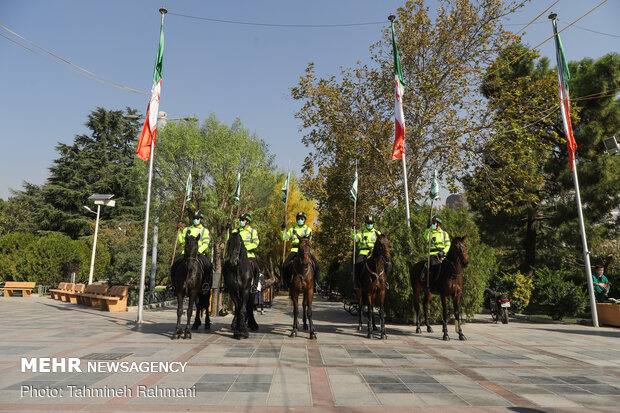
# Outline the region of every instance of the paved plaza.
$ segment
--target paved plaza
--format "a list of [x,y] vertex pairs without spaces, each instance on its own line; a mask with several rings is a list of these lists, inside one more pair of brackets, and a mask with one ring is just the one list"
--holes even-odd
[[[277,297],[273,307],[256,316],[261,329],[243,341],[233,340],[230,331],[231,316],[213,318],[212,330],[195,332],[191,340],[172,341],[170,337],[176,321],[176,309],[171,307],[144,311],[144,325],[135,325],[136,312],[112,313],[34,295],[29,298],[0,296],[0,410],[45,411],[107,411],[310,412],[516,411],[521,412],[556,411],[620,411],[620,329],[591,327],[556,323],[535,323],[513,320],[507,325],[491,323],[489,315],[480,315],[462,327],[468,341],[458,341],[453,324],[450,328],[451,342],[441,341],[441,325],[434,326],[435,333],[415,334],[412,326],[387,324],[388,340],[368,339],[356,329],[357,319],[344,311],[341,303],[317,299],[313,310],[318,341],[310,341],[302,330],[297,338],[288,338],[292,321],[291,306],[287,297]],[[21,358],[39,360],[46,357],[61,359],[79,358],[82,372],[46,372],[23,370]],[[86,364],[124,362],[128,365],[157,365],[160,361],[184,367],[182,371],[110,371],[110,367],[87,372]]]

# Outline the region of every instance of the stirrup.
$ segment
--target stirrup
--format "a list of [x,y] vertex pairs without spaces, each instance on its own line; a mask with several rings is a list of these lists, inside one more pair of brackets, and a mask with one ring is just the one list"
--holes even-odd
[[258,293],[257,285],[256,284],[252,284],[250,292],[252,294]]
[[204,283],[201,288],[201,292],[204,294],[207,294],[209,292],[210,288],[210,284],[208,283]]

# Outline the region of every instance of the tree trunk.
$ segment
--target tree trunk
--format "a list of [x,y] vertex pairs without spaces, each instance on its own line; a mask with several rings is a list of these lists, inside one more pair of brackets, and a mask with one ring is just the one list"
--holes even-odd
[[526,231],[524,243],[525,257],[522,267],[522,273],[527,274],[532,271],[536,264],[536,249],[537,227],[538,222],[535,216],[528,214],[527,218]]

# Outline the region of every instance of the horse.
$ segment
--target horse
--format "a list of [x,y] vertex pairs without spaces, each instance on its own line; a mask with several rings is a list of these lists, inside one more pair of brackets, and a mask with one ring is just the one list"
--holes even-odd
[[[194,305],[198,302],[203,274],[202,266],[198,258],[198,237],[192,236],[188,232],[185,239],[184,265],[178,265],[174,272],[172,282],[174,283],[177,299],[177,320],[175,332],[171,339],[179,339],[183,332],[183,339],[191,339],[190,322]],[[184,333],[180,324],[183,313],[183,304],[185,295],[188,295],[189,301],[187,312],[187,323]]]
[[[213,281],[213,268],[211,264],[204,255],[199,255],[199,259],[203,270],[202,273],[203,274],[202,278],[201,287],[196,304],[196,313],[194,322],[191,330],[197,330],[201,324],[201,319],[202,311],[205,310],[205,330],[209,330],[211,326],[209,310],[211,303],[211,289]],[[208,285],[208,288],[203,288],[204,283]]]
[[360,267],[358,276],[360,285],[357,291],[359,307],[358,315],[359,317],[358,330],[362,331],[362,322],[363,304],[366,304],[368,309],[368,327],[367,338],[372,338],[372,329],[376,327],[374,316],[374,307],[378,304],[379,308],[380,328],[380,339],[387,339],[385,328],[385,321],[384,304],[386,292],[386,280],[387,276],[386,271],[389,258],[389,243],[387,237],[383,234],[378,236],[371,254]]
[[250,261],[247,256],[247,251],[241,236],[237,231],[230,234],[227,246],[226,258],[223,268],[223,274],[226,287],[234,304],[234,318],[231,327],[234,339],[249,338],[248,328],[255,332],[259,329],[253,313],[254,294],[251,294],[251,288],[253,280],[253,273]]
[[[413,299],[416,323],[416,333],[421,333],[419,314],[419,296],[422,289],[425,291],[425,298],[423,306],[424,312],[425,324],[429,333],[433,331],[428,320],[428,308],[432,295],[430,289],[435,293],[440,293],[443,311],[443,340],[448,341],[449,339],[447,325],[447,304],[448,298],[452,298],[453,308],[454,306],[455,328],[458,333],[460,340],[467,340],[461,329],[460,320],[459,307],[462,293],[463,279],[463,268],[468,266],[467,250],[464,237],[455,237],[444,260],[440,265],[438,274],[436,280],[427,287],[427,283],[421,278],[427,261],[419,261],[410,268],[410,278],[414,295]],[[431,277],[431,271],[428,271],[428,277]]]
[[314,280],[315,268],[310,253],[311,247],[309,237],[301,237],[299,242],[297,255],[290,265],[289,270],[291,275],[289,291],[289,295],[293,303],[293,328],[290,337],[296,337],[298,329],[298,298],[300,294],[303,294],[302,306],[303,310],[303,330],[307,332],[309,327],[309,339],[317,339],[312,318],[312,303],[314,291]]

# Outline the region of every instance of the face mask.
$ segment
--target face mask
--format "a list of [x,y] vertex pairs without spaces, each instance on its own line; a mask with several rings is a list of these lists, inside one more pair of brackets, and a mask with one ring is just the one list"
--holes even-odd
[[241,228],[245,227],[245,220],[241,220],[240,222],[240,226]]
[[302,219],[298,219],[297,222],[299,226],[303,226],[304,224],[304,220]]
[[199,219],[194,219],[193,222],[194,225],[199,225],[200,222]]
[[372,230],[373,226],[373,224],[366,224],[366,228],[369,230]]
[[436,230],[437,228],[437,224],[432,224],[431,227],[432,230]]

